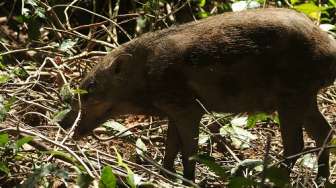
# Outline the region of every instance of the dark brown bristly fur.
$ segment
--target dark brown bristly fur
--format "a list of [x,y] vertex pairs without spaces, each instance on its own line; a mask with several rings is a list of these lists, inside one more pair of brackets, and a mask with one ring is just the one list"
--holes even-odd
[[[316,142],[317,146],[322,146],[331,128],[319,111],[316,101],[317,94],[320,89],[333,83],[336,71],[336,42],[316,26],[304,15],[288,9],[262,9],[217,15],[203,20],[156,32],[146,34],[118,48],[105,57],[83,80],[80,87],[89,93],[82,96],[82,115],[80,123],[75,131],[75,135],[80,136],[86,134],[111,117],[122,114],[153,114],[169,117],[169,122],[164,167],[169,170],[174,171],[174,160],[178,152],[182,152],[184,171],[184,177],[193,180],[195,173],[195,162],[187,159],[197,153],[198,124],[204,112],[197,101],[201,102],[209,111],[226,112],[237,112],[278,111],[281,124],[281,132],[284,148],[284,155],[289,156],[301,152],[303,148],[303,140],[302,131],[303,127]],[[318,176],[329,177],[329,151],[325,149],[320,155],[319,162]],[[60,124],[64,127],[71,127],[78,111],[78,103],[74,102],[73,109]],[[295,163],[296,159],[286,160],[287,165],[291,166]]]

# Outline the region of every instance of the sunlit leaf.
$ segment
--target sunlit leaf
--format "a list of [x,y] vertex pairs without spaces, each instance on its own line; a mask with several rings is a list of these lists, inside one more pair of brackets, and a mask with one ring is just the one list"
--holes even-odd
[[35,9],[35,13],[36,13],[38,17],[45,19],[46,18],[45,15],[45,10],[44,9],[40,7],[36,7]]
[[311,2],[310,3],[306,3],[295,6],[294,5],[294,9],[295,9],[306,14],[307,15],[312,18],[317,19],[319,18],[321,11],[326,10],[322,7],[320,7]]
[[259,172],[262,170],[263,161],[258,159],[246,159],[238,163],[237,163],[235,167],[231,169],[231,174],[233,174],[234,175],[243,171],[245,171],[245,169],[251,169],[255,170]]
[[204,7],[206,3],[206,0],[198,0],[198,6],[200,7]]
[[335,30],[335,25],[329,24],[320,24],[319,26],[322,30],[327,31]]
[[336,7],[336,1],[334,0],[330,0],[327,2],[331,3],[333,7]]
[[78,94],[83,95],[81,94],[85,94],[89,93],[85,90],[77,88],[78,89],[73,89],[72,92],[74,94]]
[[257,137],[246,130],[240,127],[236,126],[227,125],[220,128],[220,135],[223,136],[229,137],[231,139],[232,143],[235,147],[235,148],[240,149],[249,148],[250,146],[250,141],[256,139]]
[[2,84],[6,83],[10,80],[10,76],[6,74],[2,74],[1,76],[0,74],[0,84]]
[[58,156],[66,159],[74,164],[76,164],[77,160],[71,155],[67,153],[65,153],[61,151],[51,150],[53,151],[47,151],[43,152],[46,153],[50,154],[54,156]]
[[49,175],[51,175],[65,179],[68,179],[68,173],[64,170],[59,168],[53,164],[45,164],[40,167],[41,168],[36,168],[33,173],[32,175],[31,175],[23,182],[22,187],[35,187],[41,180],[43,178]]
[[247,122],[247,128],[251,128],[255,127],[256,123],[259,122],[266,121],[270,116],[265,113],[258,113],[254,114],[250,114],[248,117]]
[[299,2],[301,1],[299,0],[290,0],[291,5],[295,5]]
[[257,1],[239,1],[232,3],[231,7],[233,12],[241,11],[249,9],[259,8],[261,6],[259,2]]
[[248,117],[242,116],[240,117],[236,117],[231,120],[231,125],[234,126],[244,127],[247,123]]
[[75,40],[70,39],[66,39],[60,44],[59,49],[61,51],[69,53],[67,54],[72,54],[71,49],[72,48],[76,45],[78,40],[77,39]]
[[201,133],[199,136],[198,144],[201,145],[205,144],[206,143],[210,140],[210,135]]
[[118,132],[120,135],[117,136],[123,137],[128,136],[133,134],[132,132],[128,130],[125,126],[115,121],[111,120],[112,121],[108,121],[103,124],[104,127],[110,128]]
[[297,162],[299,164],[303,166],[308,168],[317,170],[317,158],[313,155],[309,153],[310,154],[306,154],[299,158]]
[[0,134],[0,145],[1,147],[5,146],[8,142],[9,141],[9,137],[7,133],[3,134]]
[[16,97],[12,97],[8,100],[4,100],[4,99],[0,94],[0,122],[4,121],[7,115],[7,114],[10,110],[12,106],[16,100]]
[[138,138],[136,142],[136,151],[138,155],[143,156],[145,151],[146,152],[147,152],[147,148],[146,146],[140,138]]
[[115,188],[117,184],[117,180],[113,172],[111,167],[109,166],[105,166],[102,171],[99,183],[99,188]]
[[38,0],[26,0],[24,1],[26,5],[27,4],[34,6],[32,7],[37,7],[38,6],[37,1]]
[[16,148],[19,149],[20,148],[25,144],[33,140],[33,137],[29,136],[24,136],[26,137],[21,138],[15,142]]
[[71,89],[69,85],[70,84],[64,84],[61,89],[60,91],[60,95],[63,100],[66,101],[70,101],[72,98],[73,94]]
[[63,118],[64,120],[64,118],[66,115],[68,113],[72,110],[68,108],[69,109],[65,109],[57,112],[53,118],[52,121],[55,122],[60,122]]
[[128,185],[132,188],[135,188],[136,186],[135,182],[134,175],[133,171],[129,168],[127,164],[123,162],[122,156],[121,156],[115,147],[113,147],[114,150],[116,154],[117,158],[118,165],[124,167],[126,169],[127,173],[127,179],[126,177]]
[[201,18],[207,18],[209,15],[210,14],[201,8],[200,9],[200,10],[197,14],[198,17]]

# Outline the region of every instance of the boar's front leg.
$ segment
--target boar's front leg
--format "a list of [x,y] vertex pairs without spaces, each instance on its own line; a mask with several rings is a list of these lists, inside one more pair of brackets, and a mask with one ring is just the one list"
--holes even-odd
[[[320,112],[317,105],[316,100],[311,102],[313,103],[312,104],[310,109],[305,120],[304,126],[309,135],[316,141],[316,146],[319,147],[323,147],[323,146],[325,142],[330,140],[330,135],[331,128],[329,124]],[[330,174],[329,169],[329,150],[325,148],[320,154],[318,161],[318,177],[328,178]]]
[[[300,153],[304,147],[303,136],[303,132],[302,128],[304,119],[304,106],[303,104],[307,105],[307,103],[299,102],[300,99],[295,98],[286,96],[284,96],[280,103],[278,111],[279,115],[281,135],[284,149],[284,156],[287,157]],[[289,175],[291,169],[295,163],[298,157],[293,158],[284,160],[289,170],[288,175]]]

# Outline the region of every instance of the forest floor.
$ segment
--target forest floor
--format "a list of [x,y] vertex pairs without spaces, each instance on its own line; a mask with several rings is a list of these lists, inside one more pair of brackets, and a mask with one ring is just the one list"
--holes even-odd
[[[177,187],[182,185],[160,175],[160,167],[164,154],[164,144],[168,121],[162,118],[145,116],[124,116],[109,122],[95,130],[95,133],[76,141],[72,139],[68,131],[61,129],[58,123],[66,107],[64,100],[70,93],[62,86],[70,81],[77,83],[89,69],[99,60],[101,56],[92,55],[74,58],[62,59],[49,44],[44,48],[38,49],[43,55],[22,46],[18,43],[13,42],[11,46],[16,46],[19,51],[11,50],[0,53],[2,58],[0,68],[0,118],[2,122],[0,126],[0,173],[0,187],[12,187],[17,184],[26,185],[38,185],[56,187],[83,185],[95,178],[91,186],[97,186],[104,166],[110,165],[117,178],[120,187],[129,185],[129,178],[133,177],[133,182],[144,187]],[[244,128],[248,133],[250,139],[243,139],[240,146],[236,146],[237,138],[233,135],[224,135],[220,133],[222,127],[230,124],[234,121],[246,122],[247,114],[207,114],[202,120],[199,151],[212,157],[224,170],[234,172],[238,175],[251,178],[260,177],[261,172],[259,164],[263,164],[266,155],[269,160],[267,164],[275,164],[282,160],[282,148],[279,125],[271,121],[262,121],[252,128]],[[314,178],[316,171],[313,158],[308,156],[301,159],[293,170],[291,182],[300,187],[315,187]],[[321,92],[318,98],[320,109],[332,126],[336,125],[336,86],[331,86]],[[219,176],[205,164],[197,164],[196,182],[203,187],[222,187],[228,184],[227,179]],[[7,25],[0,25],[0,33],[15,41],[27,40],[27,35],[22,34],[18,40],[17,35]],[[332,154],[331,167],[331,181],[336,181],[335,166],[335,158]],[[306,147],[313,147],[315,143],[305,134]],[[182,173],[181,159],[176,160],[177,172]],[[253,168],[244,168],[249,165]],[[32,62],[33,59],[40,63]]]

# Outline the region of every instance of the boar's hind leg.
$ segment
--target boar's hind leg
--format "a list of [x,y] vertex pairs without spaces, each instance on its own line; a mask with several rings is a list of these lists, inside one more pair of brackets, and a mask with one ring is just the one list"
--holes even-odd
[[[303,140],[303,132],[302,128],[303,122],[303,117],[304,113],[302,109],[305,106],[299,106],[303,103],[293,100],[287,100],[290,98],[286,97],[282,103],[279,107],[278,111],[279,115],[281,135],[284,149],[284,156],[289,157],[299,153],[303,150],[304,145]],[[286,164],[289,171],[288,174],[289,175],[291,169],[295,163],[298,157],[293,157],[295,158],[290,158],[285,160],[285,164]]]
[[180,142],[180,146],[179,147],[182,153],[183,173],[185,179],[194,180],[195,176],[195,168],[196,162],[188,159],[197,153],[198,143],[199,123],[202,117],[202,113],[196,110],[188,108],[190,110],[185,110],[182,112],[175,111],[175,113],[172,113],[169,119],[173,121],[176,126],[177,132]]
[[[323,116],[318,109],[318,107],[316,101],[314,101],[312,106],[307,114],[304,125],[305,129],[308,133],[316,142],[317,147],[322,147],[326,140],[327,141],[331,139],[327,138],[331,130],[331,128],[329,124]],[[326,149],[319,153],[320,155],[318,161],[318,177],[322,177],[327,178],[329,177],[329,150]]]
[[[174,163],[175,157],[176,159],[177,154],[181,148],[179,147],[180,145],[180,139],[177,132],[178,132],[176,125],[176,124],[173,120],[169,120],[168,126],[167,137],[165,147],[165,154],[163,164],[164,168],[170,171],[175,173]],[[162,174],[166,175],[165,173]]]

